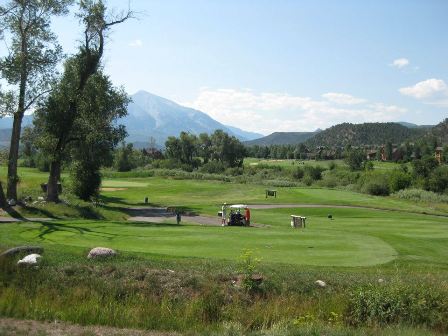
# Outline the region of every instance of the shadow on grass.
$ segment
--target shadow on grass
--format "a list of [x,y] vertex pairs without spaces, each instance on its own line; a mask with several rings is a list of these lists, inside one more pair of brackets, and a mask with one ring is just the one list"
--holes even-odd
[[69,232],[74,232],[82,235],[86,234],[93,235],[108,239],[111,239],[119,235],[116,234],[105,232],[94,230],[85,226],[79,226],[69,225],[65,223],[58,223],[42,221],[37,222],[42,225],[39,229],[40,232],[38,236],[41,240],[47,239],[46,236],[56,232],[60,232],[64,231]]

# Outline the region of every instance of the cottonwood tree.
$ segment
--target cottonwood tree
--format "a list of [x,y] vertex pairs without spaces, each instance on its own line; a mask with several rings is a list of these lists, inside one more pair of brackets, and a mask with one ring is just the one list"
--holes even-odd
[[17,199],[17,166],[22,119],[26,111],[32,109],[34,105],[48,93],[55,69],[62,56],[62,50],[57,41],[56,35],[51,32],[50,27],[51,17],[66,14],[73,0],[12,0],[0,6],[0,33],[4,32],[4,38],[7,45],[8,54],[0,59],[0,66],[2,77],[7,83],[9,87],[15,88],[10,97],[14,103],[15,108],[8,111],[13,117],[13,124],[8,161],[7,194],[8,199]]
[[59,202],[58,185],[60,179],[61,167],[69,146],[76,138],[74,130],[80,117],[83,99],[89,79],[97,73],[103,56],[106,37],[112,26],[119,24],[132,17],[132,12],[128,11],[114,17],[108,17],[105,4],[100,0],[80,0],[79,5],[79,18],[84,27],[83,39],[78,52],[66,62],[64,73],[58,85],[58,89],[51,95],[46,103],[48,128],[46,134],[48,143],[52,143],[51,154],[50,173],[47,186],[47,200],[53,202]]

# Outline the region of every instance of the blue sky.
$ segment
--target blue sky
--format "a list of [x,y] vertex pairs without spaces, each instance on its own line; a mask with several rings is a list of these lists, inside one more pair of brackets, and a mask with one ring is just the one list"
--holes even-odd
[[[157,1],[131,0],[132,9],[138,12],[139,19],[127,22],[114,29],[108,41],[104,66],[116,85],[123,85],[130,94],[144,90],[201,110],[223,123],[266,134],[276,131],[308,131],[342,122],[393,121],[403,120],[420,124],[435,124],[448,116],[448,0],[345,1],[327,0],[292,1],[232,0],[161,0]],[[80,31],[76,19],[66,18],[55,20],[54,27],[66,52],[73,52]],[[127,1],[109,1],[110,8],[127,9]]]

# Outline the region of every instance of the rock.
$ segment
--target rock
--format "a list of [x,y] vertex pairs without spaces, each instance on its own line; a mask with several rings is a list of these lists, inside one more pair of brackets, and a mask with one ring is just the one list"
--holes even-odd
[[42,258],[41,257],[41,255],[37,254],[32,254],[25,256],[23,259],[19,260],[17,264],[20,265],[35,265],[38,263],[38,259]]
[[42,254],[44,250],[42,247],[36,246],[19,246],[7,250],[0,254],[0,257],[4,257],[2,256],[8,257],[17,255],[17,254],[22,252],[29,253],[33,253]]
[[113,249],[101,247],[96,247],[91,250],[88,255],[87,258],[92,259],[98,258],[111,257],[116,256],[117,253]]
[[44,197],[40,196],[38,197],[38,201],[43,201],[46,199]]
[[326,287],[326,283],[324,281],[320,280],[316,280],[315,283],[317,285],[320,287]]

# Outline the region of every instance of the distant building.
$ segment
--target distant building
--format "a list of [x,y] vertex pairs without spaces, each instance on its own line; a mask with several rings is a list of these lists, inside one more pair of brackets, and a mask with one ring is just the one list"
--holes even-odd
[[443,148],[441,147],[437,147],[435,150],[435,158],[438,162],[440,165],[442,162],[442,156]]

